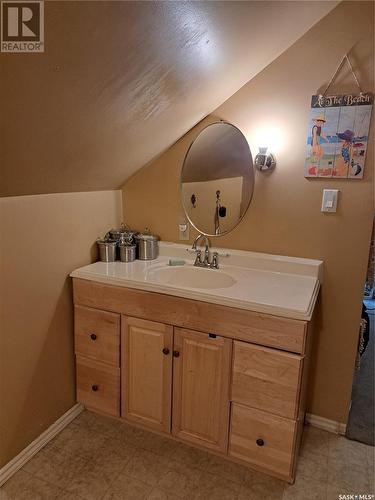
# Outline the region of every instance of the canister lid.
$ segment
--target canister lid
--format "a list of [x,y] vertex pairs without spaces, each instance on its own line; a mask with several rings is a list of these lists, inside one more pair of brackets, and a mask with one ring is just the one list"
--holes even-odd
[[160,238],[156,235],[144,233],[139,233],[135,235],[135,238],[140,240],[147,241],[158,241],[159,239]]
[[149,229],[147,228],[146,228],[144,233],[137,233],[135,236],[135,238],[140,240],[147,241],[155,241],[159,240],[159,236],[152,234],[151,234]]
[[134,244],[130,244],[127,242],[121,242],[117,245],[120,247],[132,248],[136,248],[136,245]]
[[117,241],[116,240],[106,239],[100,239],[100,238],[96,240],[97,244],[104,245],[112,246],[116,246],[117,245]]
[[112,235],[118,236],[122,234],[132,233],[132,232],[127,224],[123,223],[121,223],[121,227],[119,228],[113,228],[108,232]]

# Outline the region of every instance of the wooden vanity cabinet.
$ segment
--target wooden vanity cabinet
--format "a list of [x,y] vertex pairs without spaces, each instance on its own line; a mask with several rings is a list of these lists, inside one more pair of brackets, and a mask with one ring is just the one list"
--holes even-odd
[[77,399],[90,409],[115,416],[210,451],[293,483],[305,411],[305,394],[311,325],[305,322],[150,292],[129,289],[75,278],[73,282],[75,309],[75,344],[77,367]]

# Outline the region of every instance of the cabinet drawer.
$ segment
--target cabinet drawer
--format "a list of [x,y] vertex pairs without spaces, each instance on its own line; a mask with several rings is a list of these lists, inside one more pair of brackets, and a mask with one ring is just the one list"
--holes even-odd
[[239,341],[234,341],[234,355],[231,399],[232,401],[270,412],[284,417],[293,418],[297,417],[303,357],[296,355]]
[[289,479],[292,476],[294,451],[294,441],[297,427],[296,421],[287,419],[266,413],[259,410],[252,409],[236,404],[232,404],[230,439],[229,440],[229,456],[237,458],[266,470],[268,470],[279,476]]
[[113,416],[120,416],[120,369],[77,356],[76,361],[77,383],[77,400],[89,408],[103,412]]
[[98,310],[76,305],[75,308],[75,350],[76,354],[115,366],[119,366],[120,353],[120,315],[104,311]]

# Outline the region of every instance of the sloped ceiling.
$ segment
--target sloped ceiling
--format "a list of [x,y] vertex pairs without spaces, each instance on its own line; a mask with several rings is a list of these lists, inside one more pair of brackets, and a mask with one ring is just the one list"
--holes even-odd
[[193,126],[222,103],[292,44],[339,2],[327,1],[295,1],[147,2],[125,2],[45,1],[45,54],[0,54],[0,170],[0,194],[4,196],[60,192],[99,190],[117,188],[138,169],[177,140]]

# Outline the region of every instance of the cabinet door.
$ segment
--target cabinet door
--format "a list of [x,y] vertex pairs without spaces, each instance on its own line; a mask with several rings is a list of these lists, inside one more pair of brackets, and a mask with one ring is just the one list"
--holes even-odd
[[129,420],[137,422],[157,430],[170,433],[172,372],[172,349],[173,327],[164,324],[128,317],[122,316],[122,326],[121,359],[122,369],[122,416]]
[[173,435],[181,439],[219,451],[226,452],[227,446],[229,411],[229,383],[232,340],[221,337],[188,330],[175,328],[174,340],[173,377],[173,404],[172,431]]

